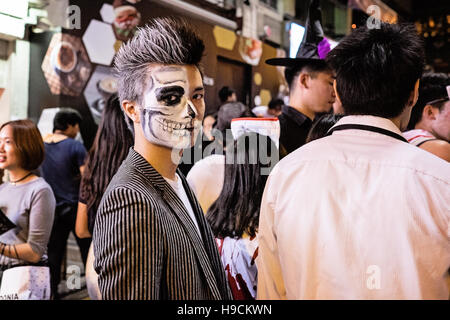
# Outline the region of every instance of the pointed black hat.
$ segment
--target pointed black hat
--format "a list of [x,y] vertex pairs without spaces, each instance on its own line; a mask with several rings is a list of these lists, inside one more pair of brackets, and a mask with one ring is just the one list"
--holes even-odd
[[296,69],[299,69],[306,65],[319,63],[321,64],[325,62],[319,57],[318,47],[319,43],[324,39],[324,35],[321,23],[321,17],[320,0],[311,0],[306,24],[305,34],[299,47],[296,58],[273,58],[265,61],[267,64],[277,66],[283,66]]

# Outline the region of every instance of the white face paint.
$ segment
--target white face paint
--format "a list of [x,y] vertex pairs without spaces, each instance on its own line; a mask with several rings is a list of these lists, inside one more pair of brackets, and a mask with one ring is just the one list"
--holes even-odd
[[187,148],[193,145],[202,126],[202,121],[204,110],[204,102],[203,97],[204,91],[201,77],[197,68],[192,66],[161,66],[152,71],[150,76],[148,88],[145,94],[143,107],[141,111],[141,125],[146,139],[152,143],[170,148],[181,149]]

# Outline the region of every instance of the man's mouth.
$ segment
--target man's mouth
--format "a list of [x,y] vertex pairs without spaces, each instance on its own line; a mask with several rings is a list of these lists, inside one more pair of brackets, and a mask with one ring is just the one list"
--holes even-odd
[[194,126],[193,122],[186,123],[182,123],[168,120],[167,119],[163,119],[159,120],[159,118],[157,121],[161,126],[163,130],[171,132],[176,132],[181,130],[186,131],[192,132],[194,130]]

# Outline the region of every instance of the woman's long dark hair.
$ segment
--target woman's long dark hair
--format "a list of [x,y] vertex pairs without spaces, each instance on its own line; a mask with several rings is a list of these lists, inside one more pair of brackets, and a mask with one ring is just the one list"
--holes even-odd
[[103,194],[112,178],[127,155],[130,147],[133,145],[134,140],[131,132],[128,128],[124,118],[120,103],[116,95],[112,95],[108,100],[102,114],[102,118],[95,137],[94,143],[88,154],[82,179],[82,188],[80,192],[83,198],[87,201],[88,219],[88,228],[92,235],[95,220],[96,212],[101,200]]
[[[234,151],[233,156],[227,156],[224,171],[224,181],[222,190],[218,198],[211,206],[207,213],[206,218],[211,227],[215,237],[222,238],[228,237],[239,238],[245,233],[252,237],[255,236],[258,228],[260,206],[268,172],[261,171],[275,165],[272,155],[276,155],[276,160],[278,160],[278,149],[269,137],[253,133],[249,133],[240,137],[234,144]],[[264,149],[260,147],[265,144]]]

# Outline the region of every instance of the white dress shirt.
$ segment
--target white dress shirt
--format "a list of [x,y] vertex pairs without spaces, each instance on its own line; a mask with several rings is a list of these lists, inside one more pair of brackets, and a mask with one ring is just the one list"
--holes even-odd
[[[428,152],[387,135],[369,131],[351,129],[335,132],[330,136],[316,140],[301,147],[279,162],[268,178],[262,201],[258,235],[259,255],[256,260],[258,268],[258,299],[449,299],[448,285],[450,261],[450,164]],[[399,129],[388,119],[370,116],[346,116],[335,125],[348,124],[359,124],[379,127],[401,135]]]

